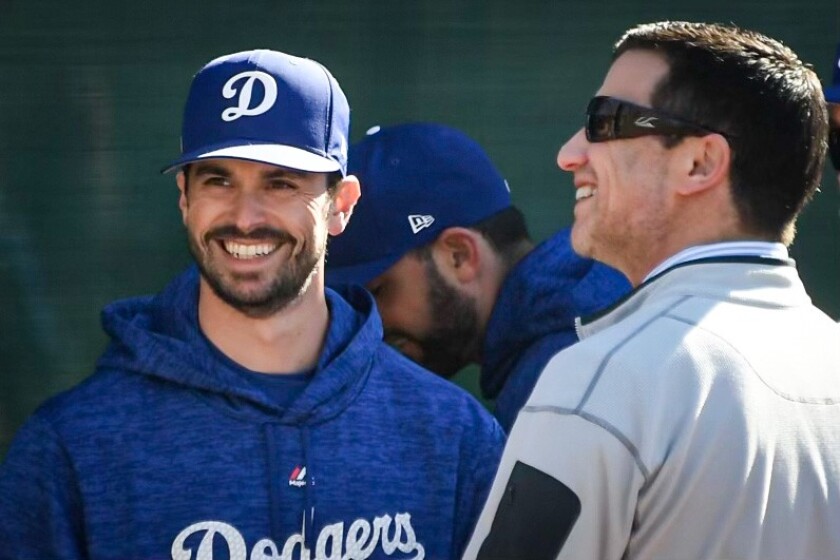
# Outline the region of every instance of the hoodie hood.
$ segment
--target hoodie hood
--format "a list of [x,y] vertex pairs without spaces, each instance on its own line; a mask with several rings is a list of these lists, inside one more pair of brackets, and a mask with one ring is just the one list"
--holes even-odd
[[330,419],[349,405],[363,385],[371,364],[376,343],[382,336],[381,320],[375,312],[372,297],[360,288],[348,287],[342,291],[344,299],[331,289],[326,291],[330,317],[329,330],[313,377],[307,387],[287,409],[282,409],[259,388],[249,382],[211,352],[195,351],[208,346],[198,324],[199,271],[193,266],[171,281],[158,296],[134,298],[118,301],[106,307],[102,313],[102,327],[111,338],[111,343],[96,366],[103,369],[117,369],[154,377],[199,390],[213,404],[224,408],[226,413],[256,422],[269,421],[292,425],[313,425]]
[[[531,347],[547,337],[563,333],[568,340],[562,346],[578,340],[574,332],[576,317],[589,314],[607,306],[631,288],[623,275],[607,266],[579,256],[573,251],[570,241],[570,229],[565,228],[536,247],[513,268],[504,281],[489,321],[483,345],[480,384],[484,398],[496,398],[522,355]],[[546,359],[561,349],[554,346]]]

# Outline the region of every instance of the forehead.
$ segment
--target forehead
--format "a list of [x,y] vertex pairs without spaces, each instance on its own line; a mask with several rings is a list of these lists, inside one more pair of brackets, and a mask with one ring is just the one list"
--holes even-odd
[[616,97],[642,105],[649,106],[654,88],[668,72],[669,68],[666,59],[660,54],[646,50],[630,50],[625,52],[616,59],[611,66],[598,93],[600,95]]

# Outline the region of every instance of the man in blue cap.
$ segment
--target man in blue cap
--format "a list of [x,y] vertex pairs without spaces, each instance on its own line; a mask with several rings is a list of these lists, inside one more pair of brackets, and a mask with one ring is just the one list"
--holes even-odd
[[838,183],[840,187],[840,45],[838,45],[837,52],[833,62],[833,77],[831,85],[824,87],[825,98],[828,104],[830,124],[829,141],[829,154],[833,167],[837,173]]
[[501,428],[474,398],[416,366],[382,342],[382,327],[372,297],[360,288],[339,294],[324,288],[323,267],[327,236],[342,232],[359,195],[359,182],[345,171],[350,107],[335,78],[319,63],[266,49],[233,54],[211,61],[194,76],[184,114],[181,157],[166,168],[177,173],[181,210],[195,266],[176,278],[159,295],[116,302],[103,311],[103,324],[112,341],[89,380],[43,405],[19,432],[0,471],[0,559],[152,559],[459,558],[495,470],[504,437]]
[[330,240],[327,262],[327,284],[363,284],[374,294],[385,326],[385,340],[422,365],[447,378],[471,362],[481,364],[480,384],[483,397],[495,400],[495,416],[508,431],[551,355],[577,341],[574,318],[604,308],[625,293],[630,285],[619,272],[574,254],[566,228],[535,248],[521,212],[512,203],[508,185],[479,145],[460,131],[438,124],[416,123],[372,129],[364,140],[350,148],[349,168],[360,180],[364,194],[355,209],[354,219],[342,236]]

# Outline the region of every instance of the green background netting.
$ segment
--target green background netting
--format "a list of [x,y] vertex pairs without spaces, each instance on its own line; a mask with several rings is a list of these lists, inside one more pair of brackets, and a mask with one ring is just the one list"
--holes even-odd
[[[556,149],[581,123],[583,107],[606,71],[611,43],[630,25],[648,20],[673,19],[732,22],[761,31],[787,42],[827,80],[835,44],[840,37],[838,0],[579,1],[341,1],[187,2],[148,0],[141,2],[27,0],[0,0],[0,457],[23,419],[44,399],[87,376],[106,341],[99,327],[99,309],[116,298],[156,291],[189,262],[173,178],[157,172],[177,152],[181,110],[192,73],[216,55],[253,48],[271,48],[317,59],[331,69],[348,95],[352,109],[352,140],[358,140],[370,126],[408,121],[439,121],[460,128],[481,143],[510,182],[515,202],[523,209],[538,240],[570,222],[573,197],[571,180],[554,166]],[[834,317],[840,316],[840,195],[827,171],[823,190],[802,218],[793,254],[815,301]],[[475,391],[475,369],[460,374],[458,382]]]

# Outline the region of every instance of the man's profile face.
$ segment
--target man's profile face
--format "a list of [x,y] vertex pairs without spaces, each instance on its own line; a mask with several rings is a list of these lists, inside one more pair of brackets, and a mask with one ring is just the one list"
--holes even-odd
[[387,270],[365,286],[375,297],[383,322],[386,342],[417,363],[446,378],[451,377],[470,362],[469,353],[478,334],[478,316],[476,302],[453,286],[442,276],[431,256],[427,258],[410,251]]
[[[636,285],[661,258],[655,251],[670,229],[668,180],[666,175],[668,154],[657,135],[590,143],[582,128],[562,146],[557,156],[557,164],[561,169],[572,173],[576,199],[571,237],[573,247],[578,254],[604,262],[622,271]],[[645,50],[628,50],[614,61],[596,95],[612,97],[646,107],[651,107],[651,98],[656,86],[669,71],[668,63],[661,55]]]
[[307,288],[324,255],[327,237],[326,217],[330,209],[326,174],[295,171],[266,164],[233,159],[212,159],[193,163],[187,170],[189,176],[179,173],[178,182],[181,193],[180,206],[187,231],[190,250],[205,280],[217,295],[229,305],[250,316],[267,316],[285,307]]

